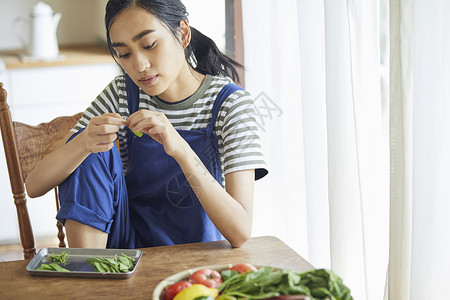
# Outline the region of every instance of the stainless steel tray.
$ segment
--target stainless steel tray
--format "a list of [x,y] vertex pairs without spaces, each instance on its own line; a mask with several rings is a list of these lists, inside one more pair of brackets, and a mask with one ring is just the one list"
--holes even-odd
[[[37,254],[29,263],[26,268],[29,273],[34,276],[70,277],[85,277],[92,278],[115,279],[121,279],[130,277],[133,274],[137,267],[142,254],[142,250],[132,249],[102,249],[80,248],[42,248]],[[106,273],[98,272],[87,263],[87,258],[94,257],[113,257],[116,255],[120,256],[122,253],[136,260],[135,266],[130,272],[118,273]],[[61,266],[70,272],[65,272],[41,270],[35,270],[43,264],[47,264],[52,262],[50,255],[53,253],[59,254],[64,251],[69,255],[69,257],[66,264],[61,264]]]

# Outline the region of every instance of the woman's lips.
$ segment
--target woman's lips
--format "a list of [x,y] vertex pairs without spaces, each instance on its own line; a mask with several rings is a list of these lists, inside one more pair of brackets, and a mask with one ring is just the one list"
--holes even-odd
[[140,79],[139,81],[144,85],[146,85],[144,86],[150,85],[154,83],[158,77],[158,75],[154,75],[156,76],[148,76]]

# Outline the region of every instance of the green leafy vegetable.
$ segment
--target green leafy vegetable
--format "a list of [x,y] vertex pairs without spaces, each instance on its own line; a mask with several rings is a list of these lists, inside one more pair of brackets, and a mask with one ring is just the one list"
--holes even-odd
[[40,264],[42,265],[38,268],[36,268],[36,270],[51,271],[67,272],[71,272],[70,271],[64,268],[63,268],[55,262],[48,264]]
[[236,271],[235,271],[227,269],[227,270],[222,271],[221,274],[223,281],[225,281],[229,279],[231,277],[235,275],[240,274]]
[[285,270],[276,270],[270,267],[261,267],[257,272],[238,274],[233,274],[227,271],[223,271],[224,282],[218,289],[222,297],[229,296],[248,299],[263,299],[285,295],[306,295],[313,300],[317,299],[344,300],[353,300],[349,290],[338,276],[330,270],[322,269],[314,270],[302,273],[297,273]]
[[60,254],[52,253],[51,252],[50,256],[53,262],[56,262],[65,263],[69,257],[68,253],[67,253],[64,251],[63,250]]
[[59,254],[55,253],[51,253],[50,256],[52,263],[48,264],[43,264],[38,268],[35,270],[54,271],[64,272],[68,272],[70,271],[62,267],[58,264],[66,264],[67,261],[69,257],[68,252],[67,254],[64,250]]
[[101,258],[92,257],[87,259],[88,264],[94,268],[97,272],[106,273],[111,273],[130,272],[134,267],[135,261],[136,260],[122,253],[121,256],[115,256],[111,258]]

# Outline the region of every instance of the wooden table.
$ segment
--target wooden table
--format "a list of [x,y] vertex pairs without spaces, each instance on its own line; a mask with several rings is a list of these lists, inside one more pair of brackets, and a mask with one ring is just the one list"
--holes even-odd
[[148,299],[152,299],[153,290],[159,282],[171,275],[189,269],[209,265],[219,265],[246,262],[259,266],[266,265],[301,272],[315,268],[298,254],[277,238],[268,236],[252,238],[239,248],[231,248],[230,244],[226,241],[186,244],[182,245],[145,248],[137,269],[129,279],[99,279],[77,278],[41,277],[31,276],[25,269],[30,260],[13,261],[0,263],[0,299]]

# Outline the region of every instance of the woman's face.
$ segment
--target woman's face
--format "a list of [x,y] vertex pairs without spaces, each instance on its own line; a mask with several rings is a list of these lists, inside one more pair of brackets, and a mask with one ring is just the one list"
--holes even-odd
[[[111,43],[117,54],[119,63],[125,71],[141,89],[151,96],[157,95],[164,100],[171,101],[179,101],[178,97],[184,97],[183,92],[183,82],[185,82],[189,72],[189,67],[185,59],[183,46],[163,23],[153,15],[138,6],[132,6],[121,13],[113,22],[110,28],[110,33]],[[181,30],[186,30],[187,23],[182,22],[182,26]],[[181,33],[179,41],[183,41]]]

